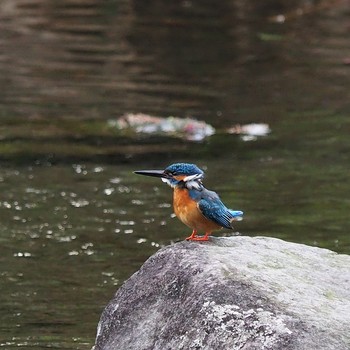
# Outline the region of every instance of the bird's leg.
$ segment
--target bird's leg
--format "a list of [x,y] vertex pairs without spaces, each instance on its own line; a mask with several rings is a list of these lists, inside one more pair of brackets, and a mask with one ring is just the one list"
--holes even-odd
[[187,237],[186,240],[196,240],[197,236],[196,238],[197,232],[197,230],[193,229],[191,236]]
[[212,233],[210,232],[206,232],[204,236],[199,237],[195,235],[193,235],[193,232],[191,236],[187,238],[187,240],[198,241],[208,241],[209,239],[209,235]]

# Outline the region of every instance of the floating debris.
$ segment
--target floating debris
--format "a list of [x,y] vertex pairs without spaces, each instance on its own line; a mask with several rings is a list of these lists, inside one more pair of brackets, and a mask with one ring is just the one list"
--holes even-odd
[[202,121],[191,118],[167,117],[165,118],[152,116],[141,113],[133,114],[129,113],[124,115],[116,120],[109,120],[108,122],[109,126],[114,127],[120,130],[129,129],[133,130],[138,133],[153,134],[162,134],[174,136],[186,139],[192,141],[200,141],[209,136],[213,135],[215,131],[214,127]]
[[[163,118],[140,113],[135,114],[131,113],[128,113],[115,120],[109,120],[108,125],[119,130],[130,130],[137,133],[154,134],[179,137],[191,141],[201,141],[205,138],[212,135],[216,132],[215,128],[206,122],[190,118],[169,117]],[[240,134],[243,141],[251,141],[256,139],[261,136],[265,136],[271,131],[268,125],[263,123],[254,123],[242,125],[238,124],[230,128],[224,130],[224,132],[231,134]]]
[[238,124],[226,130],[228,133],[233,134],[237,134],[241,135],[243,141],[254,141],[259,137],[265,136],[269,134],[271,130],[268,124],[260,123],[254,123],[250,124],[240,125]]

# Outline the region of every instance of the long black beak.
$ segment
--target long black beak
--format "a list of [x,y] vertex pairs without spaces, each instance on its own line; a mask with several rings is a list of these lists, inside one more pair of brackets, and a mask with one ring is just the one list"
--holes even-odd
[[143,175],[147,176],[163,178],[168,178],[169,176],[162,170],[140,170],[138,171],[134,171],[135,174]]

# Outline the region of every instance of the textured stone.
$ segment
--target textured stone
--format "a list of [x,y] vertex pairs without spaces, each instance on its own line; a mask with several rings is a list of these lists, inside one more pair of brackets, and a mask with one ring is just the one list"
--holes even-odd
[[350,349],[350,257],[327,250],[265,237],[233,237],[229,238],[214,238],[204,243],[182,242],[163,248],[147,260],[141,268],[123,284],[103,312],[98,328],[95,350],[200,350],[254,349],[343,350]]

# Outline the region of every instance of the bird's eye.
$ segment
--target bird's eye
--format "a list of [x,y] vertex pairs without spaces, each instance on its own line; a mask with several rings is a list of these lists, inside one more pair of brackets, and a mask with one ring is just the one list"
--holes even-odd
[[164,172],[165,174],[169,176],[173,176],[176,175],[176,172],[167,170],[167,171]]

